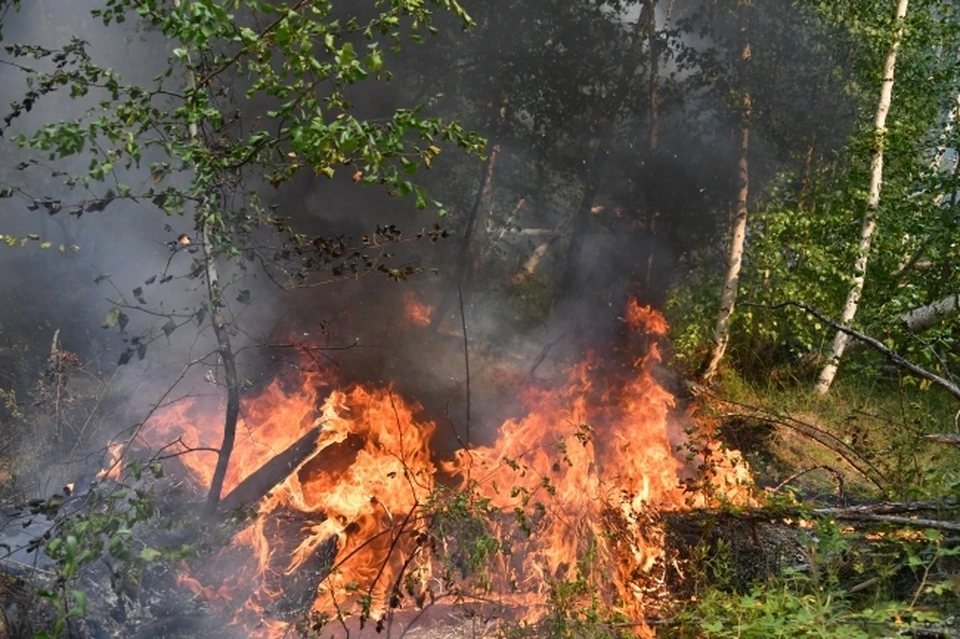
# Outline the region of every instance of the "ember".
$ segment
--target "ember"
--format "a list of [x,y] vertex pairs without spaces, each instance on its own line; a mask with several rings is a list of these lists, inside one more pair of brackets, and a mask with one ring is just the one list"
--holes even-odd
[[[306,609],[329,620],[361,609],[368,618],[383,619],[409,593],[420,603],[436,594],[429,585],[437,579],[437,543],[427,543],[427,505],[436,500],[438,476],[451,477],[461,494],[469,494],[501,513],[488,522],[498,549],[486,563],[483,589],[497,591],[499,600],[519,620],[534,623],[548,613],[550,589],[562,582],[586,578],[609,606],[637,620],[656,613],[665,562],[660,512],[685,508],[691,503],[678,478],[682,467],[670,439],[675,399],[653,376],[659,353],[654,343],[643,356],[628,353],[632,366],[613,376],[599,352],[572,368],[560,387],[529,386],[517,390],[528,412],[503,424],[494,444],[458,451],[453,459],[435,464],[429,442],[437,426],[418,417],[421,408],[388,388],[353,386],[338,390],[323,373],[303,373],[291,391],[278,379],[244,403],[236,446],[223,488],[228,493],[260,467],[316,429],[316,450],[257,504],[259,516],[220,553],[241,567],[224,581],[195,572],[182,575],[180,583],[222,610],[239,610],[233,620],[251,636],[279,637],[290,622],[293,603],[307,592]],[[198,402],[182,402],[153,417],[143,436],[156,446],[178,439],[189,449],[216,446],[218,422]],[[717,450],[719,462],[711,465],[730,499],[748,499],[739,482],[747,478],[742,462]],[[631,300],[625,312],[627,324],[638,334],[664,336],[668,327],[660,314]],[[216,455],[197,451],[181,458],[198,487],[210,485]],[[410,310],[424,309],[414,297],[407,297],[408,317],[429,319]],[[652,636],[648,628],[638,627],[636,636]],[[589,555],[593,564],[586,575],[583,560]],[[709,495],[698,495],[697,503],[710,503]],[[317,557],[331,554],[324,566]]]

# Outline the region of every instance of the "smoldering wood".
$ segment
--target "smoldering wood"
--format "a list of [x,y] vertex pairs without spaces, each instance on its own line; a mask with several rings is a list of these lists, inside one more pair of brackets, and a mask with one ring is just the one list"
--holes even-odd
[[356,460],[357,455],[364,445],[366,441],[364,437],[354,434],[350,434],[343,441],[326,446],[311,457],[299,468],[298,475],[302,481],[322,473],[332,477],[335,482],[338,475],[346,471]]

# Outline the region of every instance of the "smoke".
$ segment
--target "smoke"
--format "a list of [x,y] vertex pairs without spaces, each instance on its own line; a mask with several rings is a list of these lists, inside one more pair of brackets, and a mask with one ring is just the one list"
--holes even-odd
[[[697,82],[684,47],[702,55],[736,33],[718,17],[710,38],[686,31],[672,33],[660,66],[659,141],[655,151],[649,146],[648,67],[642,63],[620,110],[611,109],[611,96],[638,14],[636,5],[621,12],[594,3],[530,2],[466,3],[479,28],[464,35],[453,17],[439,18],[440,35],[419,46],[409,44],[388,63],[395,77],[391,83],[361,83],[349,91],[359,117],[379,118],[442,93],[427,114],[462,118],[465,127],[480,130],[499,146],[498,159],[471,246],[469,278],[452,281],[463,254],[460,241],[475,201],[483,162],[446,149],[432,169],[417,176],[451,211],[447,219],[414,208],[412,201],[353,184],[348,166],[332,180],[305,174],[278,190],[254,184],[265,200],[308,236],[349,236],[348,245],[384,226],[397,225],[409,241],[386,246],[390,263],[417,271],[407,281],[394,282],[379,272],[296,291],[281,290],[255,262],[229,268],[224,281],[237,280],[227,295],[228,313],[236,319],[235,347],[242,351],[243,376],[255,386],[285,368],[284,349],[262,347],[299,340],[327,346],[324,362],[340,367],[344,380],[392,383],[406,395],[422,402],[451,449],[465,435],[467,382],[462,330],[465,323],[470,357],[470,422],[473,438],[489,442],[503,418],[516,411],[506,367],[543,381],[557,378],[567,362],[580,359],[586,351],[622,340],[622,311],[629,294],[661,307],[686,255],[723,245],[722,231],[735,181],[735,114],[718,91]],[[174,380],[185,363],[213,350],[212,334],[189,323],[165,336],[166,318],[131,312],[126,336],[99,328],[112,300],[133,299],[134,288],[164,313],[189,312],[201,304],[205,293],[197,278],[147,284],[159,273],[189,272],[195,254],[169,246],[182,234],[194,236],[192,219],[163,216],[153,205],[118,202],[78,219],[28,210],[24,198],[0,200],[2,233],[50,237],[52,249],[0,250],[0,288],[45,291],[62,301],[45,311],[47,325],[32,338],[39,354],[59,327],[64,348],[95,358],[102,373],[112,373],[135,331],[163,335],[118,373],[114,386],[129,404],[105,430],[111,433],[136,422]],[[107,28],[88,16],[98,0],[48,0],[27,4],[3,26],[5,39],[57,47],[73,34],[88,41],[95,61],[145,85],[163,68],[168,46],[160,35],[128,23]],[[41,157],[12,148],[11,135],[96,108],[96,92],[84,99],[43,98],[5,134],[3,179],[28,193],[70,201],[80,196],[37,166],[14,172],[12,164]],[[571,223],[593,170],[600,177],[571,286],[557,295],[573,230]],[[757,124],[751,144],[756,193],[787,161],[766,145],[763,124]],[[438,331],[411,326],[404,314],[404,295],[411,291],[430,307],[454,300]],[[193,370],[174,395],[215,393],[210,366]],[[4,104],[20,99],[24,88],[21,72],[5,67],[0,72]],[[676,3],[673,25],[697,18],[700,2]],[[149,182],[148,164],[157,156],[122,178],[135,186]],[[436,242],[413,239],[436,225],[452,236]],[[591,161],[597,139],[610,135],[609,157]],[[86,170],[86,158],[75,158],[61,168],[73,174]],[[525,277],[517,277],[540,250],[542,257]],[[266,106],[244,105],[248,120]],[[247,80],[237,80],[232,93],[240,96]]]

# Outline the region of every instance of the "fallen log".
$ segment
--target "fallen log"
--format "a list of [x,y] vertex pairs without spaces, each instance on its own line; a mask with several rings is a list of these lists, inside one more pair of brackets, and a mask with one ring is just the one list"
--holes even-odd
[[294,472],[299,472],[301,478],[320,472],[336,473],[341,472],[351,465],[365,442],[364,438],[358,435],[350,435],[343,441],[329,444],[318,450],[321,427],[316,426],[285,450],[266,463],[242,482],[221,501],[222,508],[228,511],[242,505],[250,505],[255,504],[265,497],[271,490],[283,482]]
[[317,449],[318,441],[322,428],[318,425],[313,428],[285,450],[267,462],[244,480],[220,501],[221,510],[228,511],[243,505],[251,505],[257,503],[271,490],[283,481]]

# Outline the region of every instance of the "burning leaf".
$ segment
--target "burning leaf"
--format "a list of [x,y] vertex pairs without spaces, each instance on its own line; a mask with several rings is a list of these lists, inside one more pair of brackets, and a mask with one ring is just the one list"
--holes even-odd
[[177,326],[173,319],[169,319],[163,326],[162,329],[165,335],[169,338],[172,333],[176,330]]
[[138,303],[146,305],[147,303],[144,296],[142,287],[136,287],[132,292]]
[[104,329],[108,329],[112,327],[117,325],[120,319],[121,312],[118,307],[112,307],[107,313],[101,326]]

